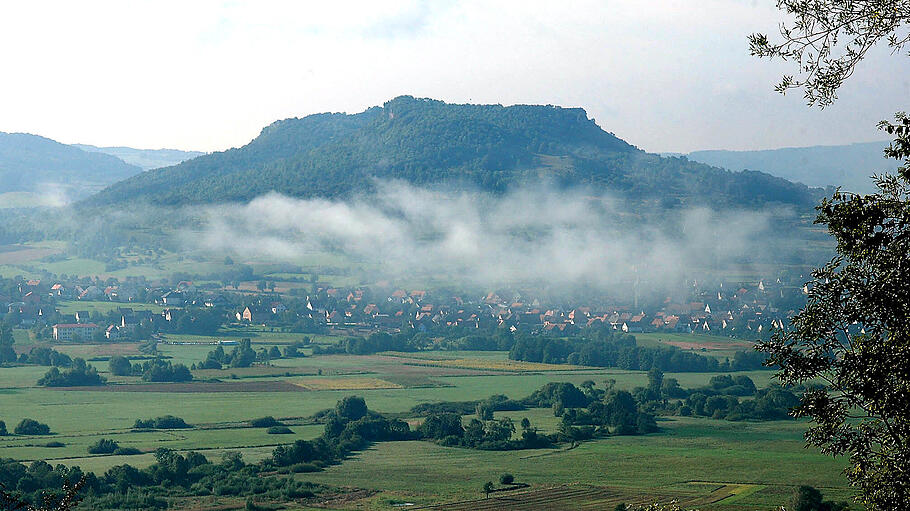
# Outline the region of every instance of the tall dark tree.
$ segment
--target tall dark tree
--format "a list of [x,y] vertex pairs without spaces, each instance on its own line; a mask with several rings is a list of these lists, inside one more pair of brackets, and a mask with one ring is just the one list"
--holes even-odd
[[814,272],[806,307],[792,319],[792,329],[759,346],[770,354],[770,363],[780,367],[779,378],[788,384],[822,379],[828,387],[807,391],[795,414],[813,418],[806,440],[830,455],[850,455],[851,463],[846,475],[862,492],[862,498],[868,509],[910,509],[910,278],[910,150],[910,119],[903,117],[888,129],[899,135],[890,153],[906,160],[898,175],[878,179],[879,192],[866,197],[838,192],[819,207],[818,222],[826,224],[837,243],[837,255],[828,265]]
[[14,342],[14,339],[12,333],[12,326],[5,322],[0,322],[0,363],[9,362],[14,362],[17,360],[17,356],[12,346]]
[[[838,191],[818,207],[817,223],[826,225],[837,244],[837,255],[824,267],[813,272],[807,306],[792,319],[792,329],[778,333],[759,348],[770,354],[769,364],[778,366],[780,379],[785,384],[823,380],[827,387],[806,392],[794,414],[812,418],[806,441],[828,454],[849,456],[848,479],[861,490],[858,498],[870,511],[910,509],[910,303],[910,181],[910,117],[898,113],[895,123],[883,122],[879,127],[895,137],[885,155],[904,161],[897,174],[876,177],[878,192],[864,196]],[[800,77],[784,76],[777,90],[803,88],[810,105],[826,106],[835,100],[837,91],[871,47],[884,39],[896,51],[909,42],[910,4],[907,0],[778,0],[778,7],[787,12],[793,21],[782,26],[783,41],[775,43],[762,33],[750,36],[751,52],[762,57],[777,57],[798,62]]]

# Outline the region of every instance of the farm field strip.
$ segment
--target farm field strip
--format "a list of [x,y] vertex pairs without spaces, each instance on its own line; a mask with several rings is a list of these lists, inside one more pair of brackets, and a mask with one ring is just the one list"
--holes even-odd
[[401,356],[403,364],[419,366],[442,367],[483,370],[489,371],[520,372],[552,371],[565,372],[591,370],[595,368],[565,364],[550,364],[520,361],[471,358],[445,359],[413,358]]
[[507,492],[503,494],[495,493],[489,498],[470,500],[424,507],[419,509],[435,509],[447,511],[475,511],[492,510],[531,511],[555,509],[596,510],[609,509],[620,503],[635,505],[659,501],[670,501],[670,497],[666,495],[636,495],[607,488],[585,485],[563,485],[555,487],[535,489],[529,491]]
[[351,377],[345,378],[310,378],[295,380],[290,383],[307,390],[315,391],[322,390],[358,390],[381,389],[400,389],[404,387],[399,384],[377,378]]

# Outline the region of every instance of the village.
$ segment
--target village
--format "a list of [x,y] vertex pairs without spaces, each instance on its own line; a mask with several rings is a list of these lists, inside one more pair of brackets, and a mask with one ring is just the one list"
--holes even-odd
[[[806,289],[780,282],[730,283],[702,287],[695,281],[685,293],[643,303],[550,303],[530,293],[513,290],[492,291],[483,296],[462,296],[446,291],[331,287],[315,283],[310,290],[296,289],[286,295],[265,289],[241,292],[213,284],[197,286],[186,280],[171,286],[154,286],[140,279],[104,281],[81,278],[48,280],[4,279],[0,292],[0,319],[17,328],[29,329],[36,338],[68,342],[145,340],[169,333],[216,335],[223,326],[257,325],[278,331],[363,336],[376,332],[398,332],[409,329],[431,333],[449,330],[504,329],[542,335],[569,336],[595,324],[627,333],[659,332],[676,333],[697,333],[747,339],[767,339],[774,330],[785,329],[789,318],[805,301]],[[80,310],[79,303],[93,304],[108,303],[108,307]]]

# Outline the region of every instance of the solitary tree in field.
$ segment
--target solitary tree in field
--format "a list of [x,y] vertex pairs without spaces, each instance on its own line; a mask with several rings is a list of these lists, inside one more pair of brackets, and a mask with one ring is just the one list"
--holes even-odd
[[483,489],[486,498],[489,498],[489,494],[494,491],[494,485],[490,480],[483,485]]
[[[794,414],[813,419],[805,439],[826,454],[850,456],[846,476],[860,491],[859,499],[869,511],[910,509],[910,118],[899,112],[894,123],[882,122],[879,127],[895,138],[885,155],[904,161],[897,174],[877,177],[878,192],[864,196],[838,191],[819,205],[817,223],[826,225],[837,244],[837,255],[824,267],[814,271],[806,307],[792,319],[792,329],[778,333],[759,347],[770,354],[769,364],[779,366],[778,378],[787,384],[824,380],[826,387],[806,392]],[[763,33],[750,36],[752,53],[762,57],[776,57],[798,62],[799,77],[784,76],[777,90],[802,88],[810,105],[826,106],[835,100],[837,91],[873,45],[884,40],[897,52],[909,41],[910,0],[778,0],[778,5],[795,21],[781,28],[782,41],[773,42]]]

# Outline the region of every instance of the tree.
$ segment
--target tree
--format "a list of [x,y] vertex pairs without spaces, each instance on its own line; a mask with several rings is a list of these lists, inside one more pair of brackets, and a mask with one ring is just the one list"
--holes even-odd
[[12,325],[4,321],[0,323],[0,344],[8,344],[10,345],[14,343],[14,339],[12,331]]
[[481,420],[492,420],[494,417],[494,408],[491,403],[483,402],[479,402],[476,406],[475,410],[477,417]]
[[14,363],[17,359],[17,355],[14,349],[11,344],[0,344],[0,363]]
[[512,474],[508,473],[504,473],[499,477],[500,484],[505,485],[510,485],[514,483],[514,477]]
[[791,507],[792,511],[840,511],[848,508],[845,503],[828,501],[824,501],[822,493],[817,489],[811,486],[803,485],[796,490]]
[[42,378],[36,383],[40,386],[57,387],[80,386],[90,386],[103,385],[107,379],[98,374],[95,368],[87,364],[84,359],[78,358],[72,359],[72,367],[61,372],[56,366],[51,367]]
[[494,491],[494,485],[490,480],[483,485],[483,490],[485,494],[485,497],[488,498],[490,493]]
[[24,418],[17,425],[14,429],[14,433],[18,435],[50,435],[50,427],[46,424],[44,424],[32,419]]
[[[876,177],[878,192],[864,196],[838,191],[819,205],[816,223],[824,224],[835,240],[837,254],[827,265],[813,272],[807,304],[791,321],[792,329],[778,332],[758,348],[770,354],[768,364],[779,367],[778,377],[785,385],[821,379],[828,386],[807,390],[793,414],[812,418],[813,424],[806,433],[807,444],[818,446],[825,454],[850,456],[846,476],[861,491],[858,499],[871,511],[910,508],[910,369],[910,281],[906,277],[910,272],[910,118],[899,112],[894,123],[883,121],[878,127],[895,137],[885,154],[904,162],[897,174]],[[782,26],[783,43],[772,43],[763,33],[750,36],[751,53],[760,57],[777,57],[797,62],[803,78],[784,76],[777,89],[803,88],[809,104],[823,107],[835,101],[837,91],[872,46],[884,39],[897,52],[910,40],[905,30],[910,22],[910,2],[906,0],[821,1],[779,0],[777,5],[793,17],[793,24]]]
[[120,447],[116,441],[110,439],[102,438],[88,447],[86,451],[90,454],[110,454],[116,452]]
[[806,307],[792,319],[792,330],[778,333],[772,340],[759,346],[770,354],[770,363],[780,367],[778,375],[784,384],[803,383],[820,377],[828,386],[807,391],[794,414],[809,417],[816,423],[806,433],[807,442],[832,455],[850,455],[851,463],[846,476],[861,489],[863,501],[869,509],[910,509],[910,415],[907,410],[910,394],[910,283],[905,276],[910,274],[910,118],[898,116],[898,125],[887,125],[886,129],[899,136],[888,153],[906,160],[898,175],[878,178],[879,192],[865,197],[839,192],[819,206],[818,222],[825,224],[837,243],[837,256],[826,266],[814,272]]
[[368,411],[365,401],[362,397],[356,396],[347,396],[338,401],[335,408],[335,413],[338,418],[348,421],[355,421],[365,416]]
[[117,355],[118,356],[112,356],[109,362],[109,369],[111,374],[119,376],[127,376],[132,374],[132,366],[130,362],[126,357]]
[[17,355],[12,346],[14,342],[14,338],[12,334],[12,326],[5,322],[0,322],[0,363],[12,363],[17,361]]
[[768,58],[778,58],[796,63],[802,76],[785,75],[775,89],[782,93],[795,88],[802,88],[809,105],[828,106],[837,99],[837,90],[853,73],[856,67],[870,49],[884,39],[895,52],[900,51],[910,40],[910,34],[903,29],[910,23],[910,0],[778,0],[777,5],[793,19],[790,25],[782,24],[780,30],[783,41],[774,43],[764,34],[756,33],[749,36],[750,50],[753,55]]
[[251,345],[251,340],[247,338],[243,338],[238,346],[233,349],[230,358],[230,363],[231,367],[250,367],[256,359],[256,354]]
[[663,381],[663,372],[658,367],[654,366],[648,371],[648,380],[649,382],[648,389],[651,399],[660,399]]

